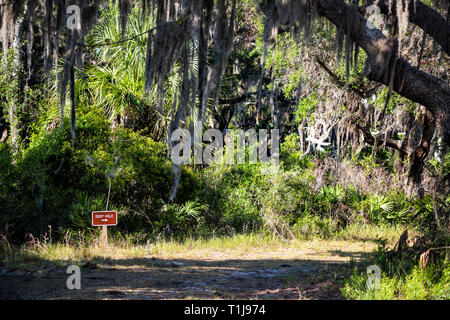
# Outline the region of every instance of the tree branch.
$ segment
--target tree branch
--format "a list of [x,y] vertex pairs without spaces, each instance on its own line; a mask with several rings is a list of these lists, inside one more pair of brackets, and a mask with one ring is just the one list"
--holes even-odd
[[391,148],[397,150],[404,155],[408,155],[408,150],[404,147],[402,146],[402,142],[398,140],[394,140],[392,139],[386,138],[386,140],[376,139],[373,137],[368,127],[362,127],[360,124],[356,123],[355,125],[357,129],[361,130],[364,136],[364,142],[365,142],[373,146],[384,145]]
[[[409,21],[422,29],[427,31],[427,34],[431,36],[436,42],[440,44],[443,50],[450,56],[450,23],[440,14],[432,8],[418,0],[409,1]],[[364,8],[371,5],[377,5],[380,9],[381,13],[388,15],[389,11],[393,14],[396,12],[396,1],[380,0],[368,0],[367,4]],[[391,6],[390,10],[389,10],[389,2]]]
[[[331,77],[336,83],[339,87],[345,88],[346,86],[346,82],[340,78],[332,71],[328,67],[318,56],[315,56],[315,59],[318,63]],[[366,98],[366,93],[354,88],[350,83],[349,88],[351,90],[359,96],[363,98]]]
[[[364,142],[365,142],[373,146],[378,145],[383,145],[394,149],[405,155],[408,155],[408,150],[402,146],[402,142],[400,141],[389,139],[387,137],[385,141],[379,139],[375,140],[371,133],[369,128],[366,126],[362,126],[358,123],[356,121],[352,121],[357,129],[361,130],[364,136]],[[316,56],[315,59],[319,64],[332,77],[341,88],[346,88],[346,83],[327,67],[327,66],[320,58]],[[365,93],[354,88],[350,87],[352,93],[364,98],[367,97]]]
[[443,132],[444,142],[450,146],[450,88],[444,81],[440,79],[411,66],[408,62],[401,58],[396,58],[395,70],[389,70],[390,63],[386,63],[391,58],[397,56],[394,44],[397,39],[387,39],[379,29],[369,29],[366,24],[367,22],[357,11],[355,7],[347,5],[343,0],[317,0],[317,10],[320,15],[325,17],[338,27],[344,30],[349,30],[349,36],[367,53],[368,59],[367,78],[384,84],[389,85],[390,76],[394,71],[393,84],[393,90],[404,97],[425,106],[436,118],[439,122]]

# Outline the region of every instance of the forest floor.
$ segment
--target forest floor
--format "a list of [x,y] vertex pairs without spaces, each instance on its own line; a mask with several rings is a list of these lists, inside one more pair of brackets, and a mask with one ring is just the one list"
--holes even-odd
[[[379,243],[376,239],[320,240],[304,241],[268,241],[244,236],[229,240],[193,240],[182,243],[168,242],[137,247],[123,247],[112,245],[106,249],[99,246],[84,248],[70,248],[62,244],[42,246],[14,261],[4,261],[0,263],[0,299],[265,299],[343,299],[340,290],[342,280],[349,276],[357,263],[366,254],[376,249]],[[66,283],[69,276],[65,271],[69,264],[78,264],[81,269],[81,290],[68,290]]]

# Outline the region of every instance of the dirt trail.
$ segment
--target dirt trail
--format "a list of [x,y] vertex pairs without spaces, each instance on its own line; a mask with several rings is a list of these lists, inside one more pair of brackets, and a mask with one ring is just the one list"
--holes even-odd
[[81,290],[69,290],[66,286],[68,275],[65,268],[50,262],[44,262],[30,270],[19,270],[0,268],[0,299],[342,299],[340,292],[340,281],[351,273],[350,259],[359,260],[364,253],[375,250],[376,244],[356,241],[335,241],[326,243],[316,242],[305,242],[294,247],[260,248],[232,250],[195,249],[168,255],[163,254],[129,258],[121,258],[95,257],[81,265]]

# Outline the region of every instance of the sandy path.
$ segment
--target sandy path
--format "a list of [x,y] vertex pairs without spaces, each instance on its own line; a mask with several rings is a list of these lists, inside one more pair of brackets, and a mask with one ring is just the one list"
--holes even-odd
[[331,241],[325,242],[316,241],[302,243],[293,247],[229,249],[219,251],[210,249],[194,249],[176,253],[127,258],[95,257],[81,268],[81,290],[70,290],[65,286],[68,275],[64,266],[60,266],[48,261],[36,265],[32,270],[8,269],[4,267],[0,275],[0,299],[235,299],[342,299],[339,289],[341,280],[351,274],[351,266],[347,262],[352,258],[357,261],[364,253],[374,250],[376,245],[371,243],[355,241]]

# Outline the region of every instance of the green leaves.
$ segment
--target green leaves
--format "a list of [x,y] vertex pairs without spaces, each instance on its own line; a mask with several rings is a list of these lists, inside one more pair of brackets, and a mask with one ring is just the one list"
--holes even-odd
[[160,219],[158,224],[162,227],[167,227],[167,224],[172,231],[173,232],[177,232],[180,234],[187,234],[190,232],[195,231],[203,221],[203,213],[207,210],[207,206],[201,204],[196,201],[187,201],[183,204],[179,204],[173,203],[166,204],[161,208]]
[[307,117],[309,117],[314,110],[318,102],[317,99],[315,92],[313,94],[300,100],[300,102],[297,107],[297,109],[294,113],[295,117],[295,123],[298,124],[300,123],[304,120],[308,120]]
[[409,222],[415,212],[412,202],[402,193],[391,190],[384,195],[380,195],[375,193],[367,195],[364,200],[360,203],[360,208],[368,217],[371,222],[378,223],[385,223],[404,224]]
[[76,190],[74,194],[74,199],[70,210],[69,217],[71,228],[78,230],[87,231],[93,228],[91,224],[91,212],[105,210],[106,202],[105,198],[101,196],[97,197],[89,196],[88,193],[80,190]]

